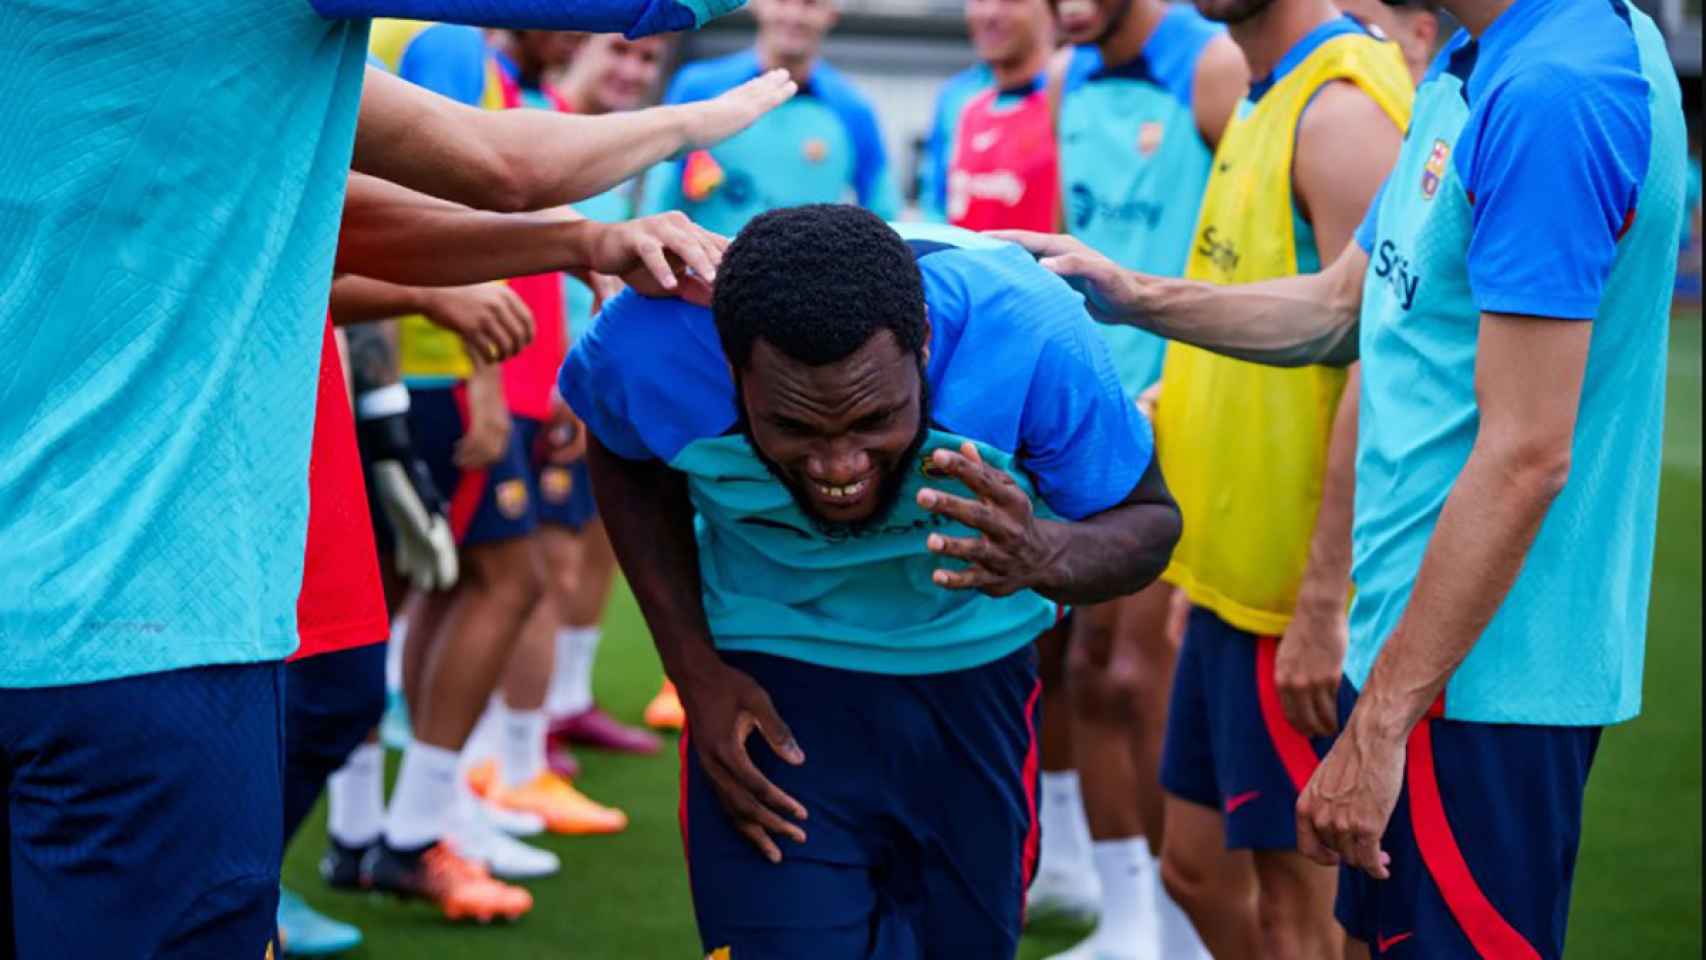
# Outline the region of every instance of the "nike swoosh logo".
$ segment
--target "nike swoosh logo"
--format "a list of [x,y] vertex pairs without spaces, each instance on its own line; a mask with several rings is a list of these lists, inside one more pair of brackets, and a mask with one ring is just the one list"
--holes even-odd
[[1261,791],[1249,791],[1229,797],[1225,802],[1225,814],[1232,814],[1243,806],[1256,799],[1261,795]]
[[1384,954],[1392,947],[1413,937],[1413,932],[1405,932],[1389,937],[1377,937],[1377,949],[1379,953]]

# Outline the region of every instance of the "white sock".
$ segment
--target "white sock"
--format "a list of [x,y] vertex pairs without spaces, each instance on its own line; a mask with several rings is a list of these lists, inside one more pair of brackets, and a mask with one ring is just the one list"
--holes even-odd
[[1079,775],[1075,770],[1044,771],[1041,776],[1041,846],[1037,872],[1068,873],[1091,869],[1088,827],[1083,808]]
[[565,716],[578,713],[593,707],[592,670],[601,636],[600,627],[564,627],[559,629],[555,638],[556,656],[546,708],[552,715]]
[[364,848],[378,839],[384,819],[383,776],[383,749],[378,743],[363,743],[354,750],[344,764],[328,778],[328,832],[335,841],[346,848]]
[[530,782],[546,770],[545,738],[549,720],[543,708],[516,710],[500,703],[497,711],[501,730],[500,768],[504,784],[509,787],[520,787]]
[[1102,887],[1102,908],[1095,937],[1104,952],[1117,947],[1120,956],[1153,957],[1158,951],[1154,876],[1155,862],[1145,838],[1137,837],[1093,842],[1092,856]]
[[501,695],[494,694],[466,740],[461,753],[462,760],[461,769],[464,774],[475,766],[500,755],[503,749],[503,725],[501,717],[505,709]]
[[1173,960],[1211,960],[1211,956],[1195,930],[1187,914],[1166,892],[1161,883],[1159,869],[1155,873],[1155,900],[1159,912],[1161,956]]
[[409,623],[407,615],[399,615],[393,619],[386,652],[385,679],[387,692],[402,690],[403,680],[403,660]]
[[414,740],[405,750],[384,826],[385,841],[393,849],[412,849],[432,844],[442,837],[453,813],[458,772],[458,753]]

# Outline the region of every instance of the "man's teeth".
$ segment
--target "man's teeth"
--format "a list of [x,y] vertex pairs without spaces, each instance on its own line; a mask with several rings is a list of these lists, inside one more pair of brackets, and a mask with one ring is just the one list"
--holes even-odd
[[847,486],[833,486],[817,484],[817,488],[822,496],[832,499],[852,499],[862,494],[868,481],[861,481]]

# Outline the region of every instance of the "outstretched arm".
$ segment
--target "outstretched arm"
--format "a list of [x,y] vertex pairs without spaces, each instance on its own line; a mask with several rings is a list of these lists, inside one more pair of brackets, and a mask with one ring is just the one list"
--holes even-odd
[[742,0],[309,0],[318,15],[330,19],[388,17],[504,28],[566,30],[625,34],[631,38],[662,32],[692,29],[742,6]]
[[503,214],[480,211],[430,197],[373,177],[356,174],[351,176],[337,252],[337,270],[396,283],[429,286],[461,285],[559,270],[589,270],[622,278],[646,291],[665,290],[689,296],[714,279],[727,240],[701,229],[676,212],[608,225],[588,220],[566,209],[540,213]]
[[1231,286],[1151,276],[1125,270],[1073,237],[1018,231],[995,231],[992,235],[1021,244],[1039,258],[1042,266],[1063,277],[1084,296],[1090,312],[1099,322],[1136,326],[1159,335],[1239,359],[1275,366],[1344,365],[1357,359],[1357,336],[1363,277],[1368,264],[1367,254],[1353,242],[1323,273]]
[[369,66],[363,93],[353,161],[353,168],[428,194],[477,208],[504,211],[534,210],[570,203],[605,191],[682,150],[710,146],[744,129],[762,115],[791,97],[797,88],[784,71],[772,71],[711,100],[594,116],[538,110],[487,111],[461,104]]

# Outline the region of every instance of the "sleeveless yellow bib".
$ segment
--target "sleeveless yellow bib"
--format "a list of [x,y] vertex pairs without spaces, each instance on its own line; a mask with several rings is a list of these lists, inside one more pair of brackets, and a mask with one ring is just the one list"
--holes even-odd
[[[1241,630],[1264,635],[1282,634],[1291,616],[1321,498],[1331,428],[1345,380],[1345,371],[1323,367],[1279,369],[1238,361],[1176,343],[1168,346],[1155,429],[1162,467],[1184,516],[1184,533],[1165,578],[1185,590],[1191,599]],[[1296,128],[1304,110],[1321,87],[1333,81],[1351,81],[1368,94],[1401,129],[1407,126],[1413,95],[1412,80],[1396,46],[1361,35],[1342,35],[1325,41],[1228,125],[1215,157],[1185,274],[1186,278],[1222,284],[1244,283],[1298,274],[1292,172]]]
[[[467,379],[473,369],[459,336],[434,324],[423,315],[414,314],[399,318],[398,335],[399,366],[404,378],[416,381],[451,382]],[[402,61],[410,45],[419,34],[436,25],[431,22],[395,19],[375,19],[371,29],[368,52],[394,74],[400,72]],[[489,110],[502,110],[504,106],[502,83],[498,76],[496,61],[487,56],[485,66],[485,81],[479,106]]]

